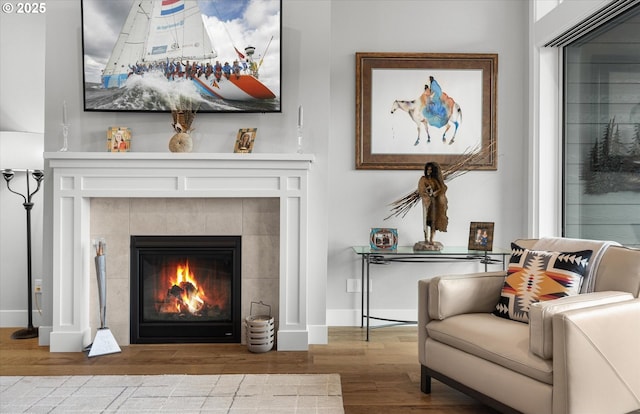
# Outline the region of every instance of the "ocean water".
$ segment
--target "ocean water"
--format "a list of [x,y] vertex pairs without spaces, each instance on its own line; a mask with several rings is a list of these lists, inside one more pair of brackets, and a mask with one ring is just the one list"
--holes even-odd
[[170,111],[177,103],[186,99],[194,103],[198,112],[280,112],[280,99],[253,101],[237,101],[225,100],[209,96],[201,95],[192,81],[188,80],[167,81],[161,74],[147,74],[143,76],[133,76],[127,80],[124,86],[117,88],[103,89],[100,84],[92,83],[85,83],[85,109],[92,111]]

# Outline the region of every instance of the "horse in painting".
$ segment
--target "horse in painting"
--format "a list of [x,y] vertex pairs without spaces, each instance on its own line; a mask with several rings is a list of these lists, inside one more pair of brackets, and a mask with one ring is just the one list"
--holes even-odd
[[[395,100],[392,106],[391,111],[392,115],[397,109],[401,109],[409,115],[412,121],[416,124],[417,132],[417,139],[413,145],[418,145],[420,138],[421,131],[420,129],[421,125],[424,126],[427,135],[429,135],[427,121],[422,112],[419,101],[415,100],[407,101],[409,100]],[[430,138],[428,138],[428,142],[430,142]]]

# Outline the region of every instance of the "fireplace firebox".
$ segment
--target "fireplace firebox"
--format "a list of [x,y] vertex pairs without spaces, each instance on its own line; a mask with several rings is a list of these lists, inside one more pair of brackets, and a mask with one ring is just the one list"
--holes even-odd
[[188,343],[201,342],[240,343],[241,319],[241,236],[141,236],[133,235],[131,239],[131,320],[130,343]]

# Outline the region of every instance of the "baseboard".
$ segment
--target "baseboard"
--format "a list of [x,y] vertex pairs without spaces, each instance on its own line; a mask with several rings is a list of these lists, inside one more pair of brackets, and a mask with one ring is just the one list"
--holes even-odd
[[328,325],[308,325],[309,339],[309,344],[328,344]]
[[26,311],[10,310],[2,310],[0,313],[0,328],[10,328],[26,326],[28,318]]
[[[26,310],[0,310],[0,328],[26,327],[28,323],[28,314]],[[33,325],[37,327],[37,326],[41,325],[44,318],[40,314],[38,310],[34,309],[32,313],[32,317]]]
[[50,335],[53,330],[52,326],[39,326],[39,334],[38,338],[39,342],[39,346],[50,346]]
[[277,335],[277,351],[307,351],[309,343],[309,334],[308,330],[278,330]]

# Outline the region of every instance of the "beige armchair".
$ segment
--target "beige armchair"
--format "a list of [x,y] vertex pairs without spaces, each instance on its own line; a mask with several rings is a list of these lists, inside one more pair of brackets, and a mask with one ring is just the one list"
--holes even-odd
[[547,239],[515,241],[521,246],[536,251],[571,251],[589,249],[593,251],[580,294],[530,305],[527,323],[502,318],[492,314],[501,295],[506,272],[496,272],[441,276],[419,281],[418,348],[421,367],[421,391],[431,393],[431,377],[474,397],[502,412],[545,413],[627,413],[640,409],[640,267],[640,251],[605,242],[558,238]]

